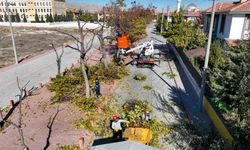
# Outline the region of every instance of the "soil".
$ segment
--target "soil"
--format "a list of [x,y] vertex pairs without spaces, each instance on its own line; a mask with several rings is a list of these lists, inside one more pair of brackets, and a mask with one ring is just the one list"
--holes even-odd
[[[51,49],[52,48],[48,45],[52,43],[57,47],[60,46],[65,42],[68,42],[73,39],[68,36],[59,33],[54,30],[59,30],[65,32],[73,34],[73,35],[77,33],[78,32],[74,29],[53,29],[26,27],[13,27],[16,46],[16,49],[19,62],[20,61],[29,57],[31,57],[40,53],[47,50]],[[10,33],[10,31],[8,27],[1,27],[0,25],[0,68],[11,64],[15,63],[14,55]]]

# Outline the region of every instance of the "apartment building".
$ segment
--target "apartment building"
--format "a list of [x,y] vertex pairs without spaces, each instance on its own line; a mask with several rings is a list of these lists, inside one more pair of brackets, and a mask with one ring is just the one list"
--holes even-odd
[[42,15],[45,21],[47,13],[48,15],[52,14],[54,16],[55,14],[60,15],[65,15],[66,13],[66,5],[65,0],[7,0],[8,1],[6,4],[6,0],[1,0],[0,1],[0,17],[2,17],[3,18],[6,13],[6,7],[8,3],[10,15],[16,15],[17,12],[20,16],[22,22],[25,14],[25,16],[28,22],[34,21],[35,19],[35,14],[37,13],[39,18],[41,19]]

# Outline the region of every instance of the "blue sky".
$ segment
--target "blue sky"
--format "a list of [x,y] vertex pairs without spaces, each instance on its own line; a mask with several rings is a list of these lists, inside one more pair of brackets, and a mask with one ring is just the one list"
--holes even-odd
[[[146,6],[150,3],[154,3],[152,4],[157,7],[158,10],[161,10],[163,8],[165,9],[169,5],[172,10],[177,8],[176,7],[177,3],[176,0],[135,0],[138,2]],[[212,1],[210,0],[181,0],[182,5],[185,4],[193,3],[195,4],[202,9],[204,9],[210,7],[212,5]],[[104,5],[110,2],[110,0],[67,0],[65,1],[72,2],[81,2],[86,3],[99,4]],[[216,0],[219,2],[229,2],[238,1],[240,0]],[[128,7],[132,1],[136,1],[134,0],[126,0],[125,1],[127,4]]]

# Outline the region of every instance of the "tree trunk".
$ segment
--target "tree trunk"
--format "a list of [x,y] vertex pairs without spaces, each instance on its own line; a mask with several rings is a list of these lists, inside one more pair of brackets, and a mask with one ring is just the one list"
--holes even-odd
[[59,61],[57,61],[57,66],[58,72],[58,76],[61,76],[61,71],[60,73],[61,67],[61,62]]
[[90,87],[88,78],[85,65],[82,59],[80,59],[80,64],[81,66],[84,79],[85,87],[86,97],[89,98],[90,98]]

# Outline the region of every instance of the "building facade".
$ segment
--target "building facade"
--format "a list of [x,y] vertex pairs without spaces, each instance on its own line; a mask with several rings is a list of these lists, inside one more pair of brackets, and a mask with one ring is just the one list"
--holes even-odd
[[4,17],[7,13],[6,14],[7,3],[8,5],[8,8],[10,15],[16,15],[17,12],[20,16],[21,21],[23,21],[24,17],[24,14],[28,22],[35,21],[35,15],[37,12],[37,14],[40,20],[43,17],[44,20],[46,20],[46,15],[50,15],[51,13],[54,17],[55,14],[60,15],[65,15],[66,13],[66,4],[64,0],[8,0],[8,3],[7,2],[6,4],[6,0],[0,0],[0,17],[4,18]]
[[[236,40],[249,39],[250,37],[250,0],[241,0],[237,2],[226,2],[218,3],[216,6],[215,16],[213,28],[213,37],[216,38],[228,40]],[[211,18],[211,12],[212,8],[208,8],[204,13],[204,31],[207,32],[209,31],[209,27]]]

